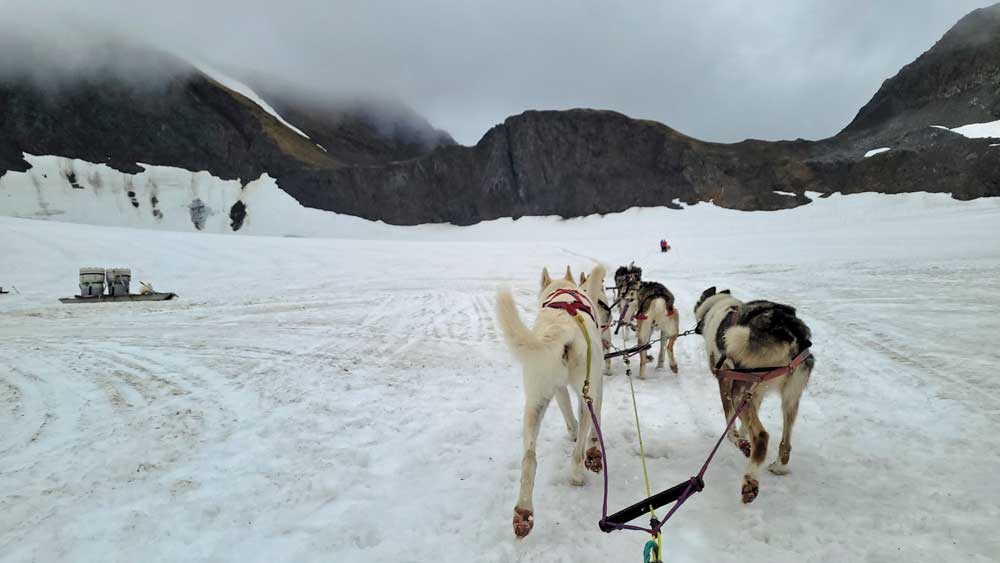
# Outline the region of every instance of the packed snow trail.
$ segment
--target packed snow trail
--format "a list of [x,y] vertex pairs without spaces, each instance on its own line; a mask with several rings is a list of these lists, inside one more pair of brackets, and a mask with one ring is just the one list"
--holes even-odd
[[[642,232],[635,241],[559,238],[580,223],[520,222],[488,229],[535,230],[535,242],[366,241],[228,236],[146,231],[0,218],[0,285],[16,285],[23,293],[0,296],[0,561],[639,561],[644,534],[598,531],[602,478],[593,474],[584,488],[568,484],[570,444],[557,409],[549,410],[539,438],[535,530],[523,541],[514,540],[510,520],[521,466],[522,375],[498,335],[493,309],[497,285],[511,285],[526,319],[533,319],[540,268],[588,270],[597,259],[612,268],[635,259],[648,279],[662,281],[676,294],[682,329],[691,327],[694,300],[709,285],[731,288],[737,296],[793,303],[813,331],[817,364],[802,400],[787,477],[761,472],[761,494],[751,506],[739,502],[743,455],[725,443],[706,476],[707,489],[690,500],[664,529],[665,561],[996,561],[1000,555],[995,523],[1000,520],[1000,439],[996,430],[1000,404],[995,335],[1000,333],[1000,204],[956,204],[945,213],[901,199],[898,216],[883,215],[869,228],[842,229],[865,212],[826,223],[796,220],[797,214],[771,214],[773,229],[742,228],[720,213],[718,233],[704,220],[697,231]],[[687,337],[676,345],[679,376],[661,370],[635,382],[653,486],[664,489],[694,474],[725,423],[699,338]],[[613,511],[644,496],[629,395],[620,360],[606,381],[604,420]],[[55,300],[76,291],[76,269],[84,265],[131,266],[135,278],[181,295],[175,302],[64,306]],[[778,399],[768,398],[763,409],[774,459],[781,428]],[[666,233],[674,250],[661,255],[655,243]],[[593,238],[617,238],[597,220]]]

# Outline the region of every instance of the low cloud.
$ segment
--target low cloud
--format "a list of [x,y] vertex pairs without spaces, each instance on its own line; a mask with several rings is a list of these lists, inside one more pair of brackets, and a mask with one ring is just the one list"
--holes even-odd
[[97,72],[116,72],[143,85],[176,68],[148,68],[115,55],[118,40],[140,41],[190,58],[268,78],[270,88],[288,87],[315,93],[320,100],[369,96],[399,99],[465,144],[473,144],[491,126],[526,109],[604,108],[663,122],[689,135],[728,143],[746,138],[821,138],[842,129],[884,80],[927,49],[965,13],[990,3],[973,0],[799,0],[704,2],[692,0],[637,0],[623,4],[594,1],[531,2],[520,0],[477,2],[431,0],[426,2],[297,0],[278,2],[244,0],[147,2],[141,1],[0,0],[0,77],[25,74],[48,84]]

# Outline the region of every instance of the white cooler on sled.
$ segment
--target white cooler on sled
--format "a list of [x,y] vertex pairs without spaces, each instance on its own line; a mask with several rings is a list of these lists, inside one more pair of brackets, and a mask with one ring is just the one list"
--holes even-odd
[[129,295],[131,275],[130,269],[126,268],[112,268],[106,270],[106,276],[108,288],[108,294],[114,297]]
[[80,296],[86,298],[94,298],[102,296],[104,294],[106,274],[104,268],[81,268],[79,272],[79,278]]

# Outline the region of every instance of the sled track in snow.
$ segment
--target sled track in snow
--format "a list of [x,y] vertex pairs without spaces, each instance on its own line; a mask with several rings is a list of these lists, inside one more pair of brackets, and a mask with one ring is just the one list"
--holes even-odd
[[[634,241],[534,243],[410,243],[190,236],[179,255],[177,234],[30,224],[19,229],[56,228],[61,236],[26,236],[25,245],[0,255],[0,269],[36,276],[17,286],[37,291],[0,300],[0,480],[0,560],[368,561],[404,559],[453,561],[469,559],[469,550],[440,550],[475,537],[475,556],[488,561],[585,560],[637,557],[643,537],[597,531],[602,478],[589,474],[583,488],[568,484],[571,443],[557,408],[549,408],[539,435],[535,530],[526,541],[513,541],[509,524],[521,466],[522,371],[505,348],[494,318],[496,286],[512,287],[523,320],[531,325],[537,313],[537,273],[571,264],[576,275],[598,256],[610,270],[633,259]],[[682,330],[692,326],[694,300],[707,285],[729,286],[740,296],[794,303],[813,330],[818,362],[796,425],[790,476],[761,475],[761,496],[749,507],[740,503],[739,480],[746,458],[726,442],[706,476],[707,487],[669,524],[666,556],[678,560],[728,560],[737,552],[749,560],[991,561],[1000,550],[989,532],[1000,517],[1000,497],[991,471],[1000,464],[995,418],[1000,415],[992,335],[1000,332],[1000,317],[984,314],[1000,294],[998,259],[939,262],[925,256],[892,265],[865,244],[854,244],[834,262],[813,260],[816,252],[837,252],[847,234],[839,227],[826,248],[811,224],[800,231],[809,249],[797,254],[750,233],[733,238],[761,256],[715,259],[716,245],[677,238],[676,252],[643,254],[644,278],[665,283],[676,295]],[[635,383],[653,487],[665,488],[694,473],[724,425],[716,385],[707,367],[700,337],[689,336],[675,346],[680,373],[652,369]],[[181,296],[178,302],[61,307],[51,297],[67,294],[67,275],[95,242],[118,250],[136,270],[168,268],[153,279]],[[644,494],[630,399],[621,360],[613,360],[615,375],[605,378],[605,425],[611,474],[610,509],[633,502]],[[781,430],[777,399],[767,398],[762,418],[771,438],[767,463],[774,459]],[[967,235],[965,224],[948,251],[955,254]],[[257,278],[282,281],[279,288],[246,283]]]

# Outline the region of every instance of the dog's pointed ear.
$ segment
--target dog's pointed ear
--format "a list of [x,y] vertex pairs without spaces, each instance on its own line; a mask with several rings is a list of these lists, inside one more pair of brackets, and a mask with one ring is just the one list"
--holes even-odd
[[541,288],[543,289],[547,287],[551,284],[552,280],[547,269],[547,267],[543,267],[541,279]]
[[728,289],[718,292],[721,294],[731,294],[731,291]]
[[564,278],[567,281],[573,282],[574,280],[571,270],[569,265],[567,265],[566,272]]
[[716,287],[712,286],[703,291],[702,295],[701,296],[700,301],[704,301],[706,299],[716,294]]
[[580,278],[579,285],[582,286],[586,283],[587,279],[586,273],[582,272],[580,274]]

